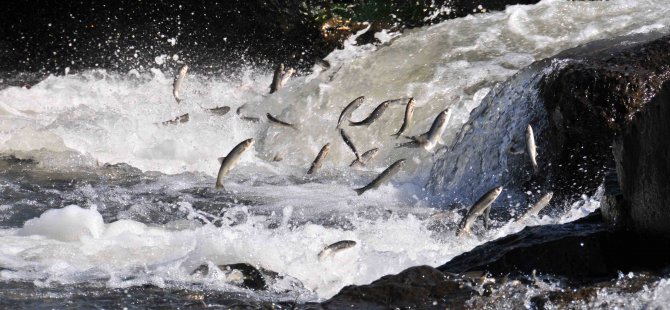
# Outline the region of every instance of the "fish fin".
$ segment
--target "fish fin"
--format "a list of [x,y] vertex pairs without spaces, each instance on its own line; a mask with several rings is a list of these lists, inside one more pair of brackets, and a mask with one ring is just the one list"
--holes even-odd
[[220,157],[217,159],[220,164],[222,164],[226,157],[224,156],[225,157]]
[[364,187],[356,189],[353,190],[359,195],[362,195],[367,189]]
[[489,230],[490,226],[490,213],[491,207],[489,206],[484,212],[483,216],[484,228],[487,230]]

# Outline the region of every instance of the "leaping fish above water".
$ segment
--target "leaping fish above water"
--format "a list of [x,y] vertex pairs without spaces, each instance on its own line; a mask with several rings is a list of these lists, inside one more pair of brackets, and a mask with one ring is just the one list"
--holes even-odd
[[528,210],[516,221],[518,222],[523,221],[528,218],[532,216],[537,216],[541,210],[543,210],[550,202],[553,197],[553,192],[550,191],[544,195]]
[[181,89],[188,70],[188,65],[184,65],[184,66],[180,68],[178,75],[175,78],[173,85],[173,95],[178,104],[179,103],[183,100],[180,96]]
[[280,120],[269,113],[266,114],[266,115],[269,121],[278,125],[291,128],[295,130],[298,130],[298,128],[293,124]]
[[526,142],[528,153],[529,154],[531,163],[533,167],[535,173],[537,173],[539,169],[538,170],[537,158],[536,160],[537,154],[537,147],[536,147],[534,135],[533,130],[530,124],[527,126],[526,133]]
[[292,68],[288,68],[288,70],[285,70],[282,74],[281,80],[280,81],[279,88],[283,88],[285,85],[295,72],[296,71]]
[[354,247],[357,243],[355,241],[351,240],[343,240],[334,243],[327,246],[321,251],[318,254],[319,261],[320,260],[324,260],[323,259],[329,256],[331,256],[343,250]]
[[231,150],[226,157],[219,158],[221,165],[218,174],[215,187],[218,188],[224,188],[223,179],[230,171],[239,161],[243,153],[252,147],[254,143],[254,139],[250,138],[240,143]]
[[382,184],[388,181],[403,167],[406,160],[404,159],[400,159],[392,164],[387,168],[376,178],[372,182],[365,186],[361,188],[355,190],[358,195],[362,194],[368,190],[377,188]]
[[361,161],[361,158],[356,148],[351,139],[348,135],[344,130],[345,129],[340,129],[340,134],[344,141],[349,147],[352,151],[356,157],[356,160]]
[[368,117],[358,122],[349,121],[349,125],[352,126],[368,126],[374,122],[376,120],[381,117],[384,112],[388,107],[390,103],[389,101],[385,101],[378,105]]
[[503,188],[501,185],[492,189],[485,194],[475,202],[469,210],[467,214],[463,219],[459,225],[459,229],[456,234],[458,236],[465,232],[466,233],[471,233],[471,228],[476,219],[483,214],[484,216],[484,224],[487,229],[489,225],[489,214],[491,205],[501,193]]
[[351,167],[355,167],[364,166],[374,158],[378,153],[379,149],[378,148],[374,148],[364,152],[360,157],[360,161],[358,158],[353,160],[349,166]]
[[343,120],[348,119],[350,118],[352,113],[358,108],[361,106],[365,99],[365,97],[364,96],[360,96],[348,104],[342,111],[337,124],[336,129],[339,129]]
[[316,172],[319,170],[330,151],[330,143],[326,143],[321,149],[311,166],[307,173],[307,174],[311,174]]
[[281,87],[282,76],[284,71],[284,64],[280,63],[276,68],[274,72],[273,79],[273,80],[270,87],[270,91],[269,93],[271,94],[279,90]]
[[450,108],[448,108],[438,114],[438,115],[433,122],[429,131],[425,133],[418,136],[408,137],[407,138],[412,140],[412,141],[396,145],[396,147],[421,147],[427,151],[431,151],[438,144],[445,144],[441,137],[446,128],[449,119],[451,114]]
[[392,135],[398,138],[404,131],[408,129],[412,118],[415,106],[415,102],[414,98],[410,98],[407,103],[406,106],[403,123],[402,125],[396,133]]

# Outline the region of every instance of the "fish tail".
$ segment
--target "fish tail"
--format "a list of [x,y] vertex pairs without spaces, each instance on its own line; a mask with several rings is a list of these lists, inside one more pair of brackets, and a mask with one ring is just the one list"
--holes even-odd
[[356,189],[353,190],[359,195],[363,194],[367,189],[364,187]]

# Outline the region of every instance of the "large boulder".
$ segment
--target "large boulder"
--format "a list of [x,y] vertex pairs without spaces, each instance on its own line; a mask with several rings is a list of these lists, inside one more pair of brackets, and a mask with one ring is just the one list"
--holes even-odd
[[623,221],[626,228],[630,228],[640,233],[670,236],[670,164],[670,82],[665,82],[659,93],[633,116],[621,134],[616,137],[613,150],[616,161],[617,174],[623,197],[623,203],[611,205],[606,211],[613,216],[611,220],[616,223]]
[[527,274],[536,273],[553,275],[580,282],[600,281],[604,278],[616,278],[620,272],[645,270],[656,271],[670,264],[670,253],[658,250],[670,246],[670,240],[663,238],[654,238],[622,231],[611,231],[600,220],[600,215],[598,211],[589,218],[566,224],[527,227],[522,231],[479,246],[469,252],[460,255],[438,268],[439,271],[459,273],[478,271],[490,272],[495,276],[502,276],[512,274]]
[[[460,203],[468,205],[494,186],[503,185],[506,189],[495,204],[502,205],[533,203],[546,191],[554,190],[554,203],[565,205],[585,194],[593,194],[602,181],[607,170],[614,167],[611,149],[613,138],[625,128],[632,115],[647,104],[660,90],[663,83],[670,78],[670,37],[655,33],[595,42],[563,52],[552,58],[539,61],[526,68],[490,92],[480,105],[472,111],[469,119],[450,146],[438,152],[439,158],[435,163],[427,187],[447,204]],[[528,124],[532,125],[538,150],[539,173],[534,173],[528,155],[522,152],[525,148],[525,131]]]

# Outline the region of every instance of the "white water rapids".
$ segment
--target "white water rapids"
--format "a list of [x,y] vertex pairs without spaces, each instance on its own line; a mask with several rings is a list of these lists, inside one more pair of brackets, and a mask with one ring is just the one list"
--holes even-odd
[[[69,284],[103,279],[108,287],[124,287],[149,283],[160,286],[199,284],[219,290],[240,290],[216,274],[205,277],[189,274],[200,264],[248,263],[291,276],[304,284],[305,289],[291,289],[288,296],[303,301],[328,299],[345,285],[364,284],[415,265],[438,266],[479,244],[523,229],[523,224],[505,223],[479,237],[455,237],[452,230],[440,234],[431,231],[428,216],[440,208],[423,189],[429,177],[434,155],[420,149],[394,148],[398,140],[391,136],[401,125],[405,106],[393,104],[380,119],[367,128],[344,126],[361,153],[376,146],[381,151],[368,167],[356,172],[347,166],[355,158],[334,128],[342,108],[355,98],[364,94],[366,102],[351,118],[360,121],[383,100],[413,96],[418,103],[408,135],[424,133],[441,110],[451,106],[453,113],[444,138],[448,145],[476,105],[497,85],[532,62],[590,41],[653,31],[665,31],[670,24],[670,1],[547,1],[529,6],[510,6],[504,11],[460,18],[397,35],[380,34],[384,44],[360,46],[349,44],[326,57],[332,66],[327,71],[315,65],[313,72],[291,79],[281,91],[268,96],[272,73],[252,67],[222,76],[205,76],[193,72],[185,79],[181,105],[171,96],[174,73],[155,70],[114,73],[100,70],[49,77],[31,88],[8,87],[0,91],[0,153],[35,159],[43,170],[94,169],[105,163],[126,163],[145,171],[157,171],[168,175],[151,184],[113,190],[106,186],[78,188],[82,197],[91,201],[103,196],[125,200],[130,207],[152,208],[151,202],[144,204],[124,197],[166,189],[173,192],[196,187],[212,187],[219,167],[217,160],[244,139],[255,137],[256,143],[226,180],[226,188],[238,205],[221,213],[246,215],[246,220],[235,225],[156,224],[124,219],[105,223],[100,213],[106,206],[92,203],[45,214],[22,227],[0,228],[0,268],[0,280],[29,280],[46,286],[53,282]],[[411,162],[389,183],[358,197],[352,189],[364,185],[386,167],[401,157]],[[587,196],[566,214],[548,216],[526,223],[531,225],[564,222],[583,216],[599,204]],[[317,254],[324,246],[343,239],[356,240],[357,246],[319,262]],[[329,141],[332,150],[320,173],[305,178],[305,173],[321,147]],[[190,218],[200,216],[190,196],[185,194],[168,207],[185,210]],[[264,117],[267,112],[297,125],[300,131],[269,124]],[[159,124],[189,112],[190,122],[173,125]],[[204,109],[230,105],[231,111],[223,116],[211,114]],[[245,121],[234,112],[245,103],[240,114],[262,118],[260,123]],[[348,225],[324,225],[331,218],[344,219]],[[268,298],[284,295],[276,286]],[[461,217],[455,212],[447,218],[455,222]],[[16,207],[1,204],[0,213]],[[16,185],[2,180],[1,189]],[[253,196],[253,206],[241,201]],[[267,222],[276,219],[279,224],[270,228]],[[273,163],[275,154],[285,159]]]

